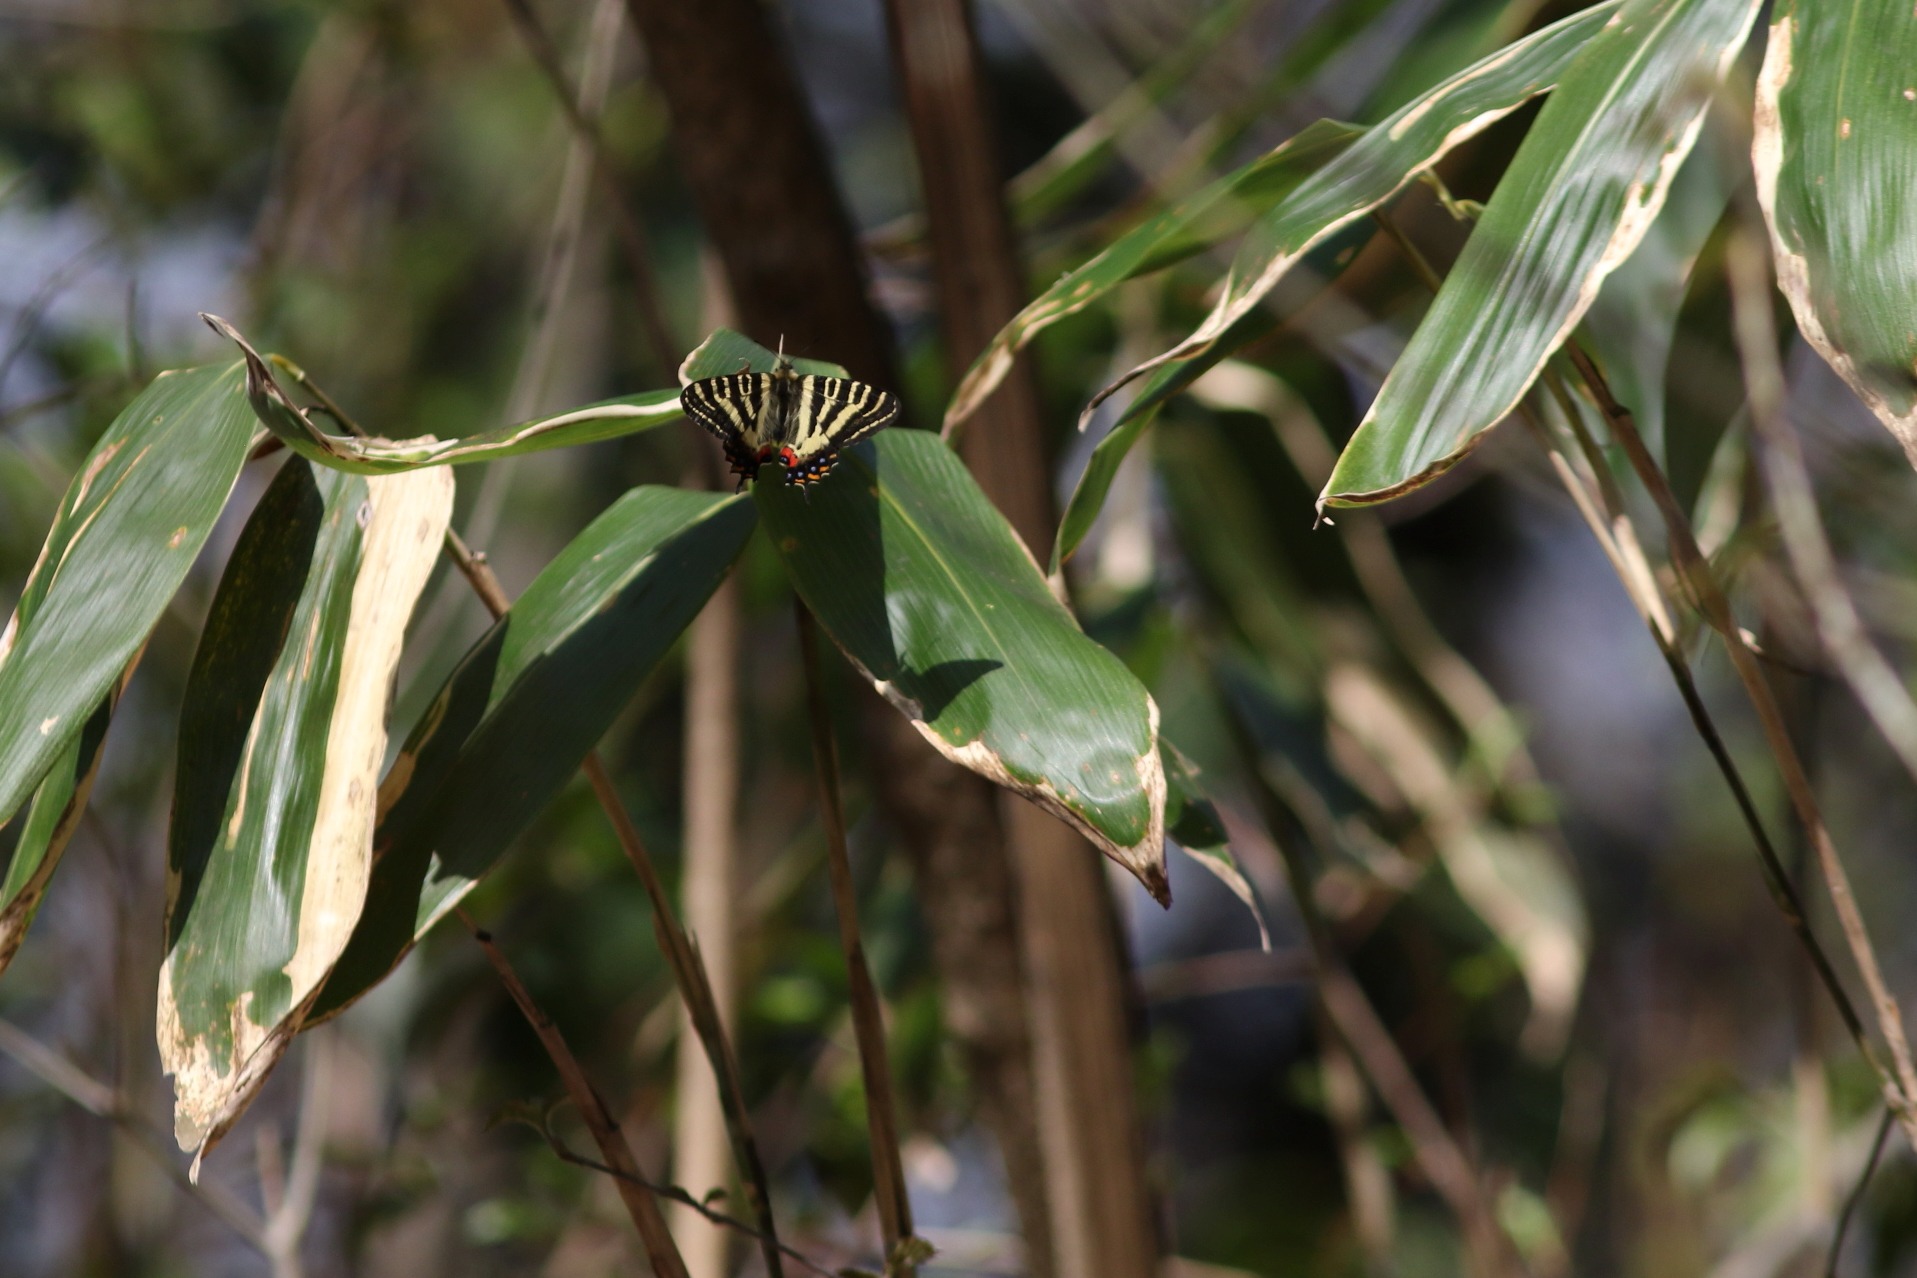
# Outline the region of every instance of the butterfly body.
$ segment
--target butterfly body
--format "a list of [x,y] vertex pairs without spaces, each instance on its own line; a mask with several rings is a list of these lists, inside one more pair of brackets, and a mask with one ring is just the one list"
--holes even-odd
[[732,472],[740,476],[740,488],[755,478],[761,466],[774,463],[782,468],[787,484],[807,485],[825,477],[837,462],[839,452],[853,442],[896,421],[900,410],[895,396],[850,379],[798,373],[782,354],[771,373],[740,372],[691,382],[681,391],[681,402],[689,417],[720,440]]

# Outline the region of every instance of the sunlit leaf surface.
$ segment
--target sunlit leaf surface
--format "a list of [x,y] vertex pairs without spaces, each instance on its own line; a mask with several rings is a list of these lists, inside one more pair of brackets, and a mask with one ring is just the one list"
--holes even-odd
[[1251,219],[1283,198],[1363,134],[1355,126],[1320,120],[1266,155],[1133,229],[1084,265],[1064,276],[1024,309],[996,335],[963,378],[945,417],[948,425],[966,419],[1002,381],[1018,352],[1048,326],[1089,306],[1128,279],[1165,267],[1243,229]]
[[1629,257],[1661,210],[1667,189],[1690,150],[1716,86],[1741,47],[1755,13],[1754,0],[1632,0],[1586,45],[1538,116],[1437,298],[1343,453],[1320,500],[1333,505],[1381,501],[1410,490],[1450,467],[1516,405],[1548,357],[1582,318],[1608,274]]
[[1052,553],[1051,571],[1056,572],[1084,540],[1099,516],[1120,466],[1159,408],[1233,353],[1275,330],[1282,321],[1339,276],[1375,232],[1375,224],[1361,221],[1322,243],[1265,299],[1265,304],[1253,307],[1216,341],[1194,355],[1158,366],[1096,447],[1076,483],[1061,519]]
[[1901,2],[1810,4],[1785,0],[1774,9],[1763,70],[1758,81],[1753,152],[1758,194],[1770,225],[1779,284],[1791,304],[1799,329],[1917,461],[1917,27],[1917,13]]
[[1616,0],[1580,12],[1484,59],[1427,91],[1385,119],[1301,184],[1281,204],[1254,222],[1238,252],[1219,302],[1192,335],[1171,350],[1128,373],[1121,384],[1150,369],[1193,356],[1231,333],[1302,258],[1331,234],[1380,205],[1457,146],[1534,97],[1551,89],[1583,48],[1617,11]]
[[139,649],[191,566],[227,499],[256,427],[243,395],[243,366],[237,363],[163,374],[111,424],[66,492],[38,563],[0,640],[0,821],[16,811],[69,746]]
[[764,479],[753,490],[769,533],[797,590],[839,647],[942,754],[1029,798],[1075,825],[1163,900],[1167,891],[1163,866],[1165,781],[1156,743],[1157,710],[1146,691],[1114,656],[1084,635],[1069,612],[1052,597],[1034,560],[952,451],[930,433],[893,429],[849,450],[831,476],[803,491]]

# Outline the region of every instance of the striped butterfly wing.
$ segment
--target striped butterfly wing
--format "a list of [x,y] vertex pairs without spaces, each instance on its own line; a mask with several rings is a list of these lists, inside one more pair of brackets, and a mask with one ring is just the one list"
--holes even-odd
[[899,401],[889,393],[856,381],[815,375],[801,376],[785,444],[791,455],[787,475],[788,483],[808,484],[824,477],[835,465],[840,451],[863,437],[893,424],[900,415]]
[[698,380],[687,384],[680,393],[682,408],[693,421],[720,440],[733,473],[743,476],[742,483],[756,475],[760,450],[771,437],[768,410],[775,407],[772,375],[744,372]]

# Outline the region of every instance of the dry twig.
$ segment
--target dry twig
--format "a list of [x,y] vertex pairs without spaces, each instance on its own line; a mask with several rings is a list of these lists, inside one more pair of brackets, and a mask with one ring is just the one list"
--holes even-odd
[[488,931],[479,928],[462,906],[454,908],[485,952],[513,1000],[540,1039],[610,1169],[615,1169],[615,1184],[635,1226],[656,1278],[689,1278],[651,1189],[642,1177],[633,1154],[609,1108],[585,1074],[558,1028],[535,1002]]
[[[803,601],[795,598],[795,611],[806,680],[808,705],[832,891],[842,947],[848,972],[850,1002],[864,1085],[875,1194],[887,1256],[894,1257],[913,1240],[913,1225],[900,1153],[891,1074],[879,997],[867,966],[859,931],[856,892],[849,862],[834,740],[823,688],[815,622]],[[909,1262],[900,1271],[907,1278],[914,1272]]]

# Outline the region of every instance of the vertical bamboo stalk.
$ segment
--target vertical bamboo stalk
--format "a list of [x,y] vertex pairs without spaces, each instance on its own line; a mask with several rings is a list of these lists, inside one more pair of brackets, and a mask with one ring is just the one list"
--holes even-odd
[[[1053,1272],[1061,1278],[1152,1278],[1158,1253],[1130,1070],[1122,949],[1099,856],[1080,835],[1029,804],[1001,795],[1000,812],[1016,893],[1032,1046],[1033,1097],[1024,1108],[1036,1112],[1044,1185],[1014,1186],[1035,1276]],[[1023,305],[1026,284],[1002,187],[969,0],[887,0],[895,63],[919,161],[945,343],[952,368],[965,368]],[[968,425],[961,450],[969,469],[1029,547],[1044,556],[1055,524],[1043,438],[1043,408],[1029,359],[1023,358]],[[1029,1135],[999,1128],[1009,1167]],[[1035,1222],[1042,1218],[1050,1238],[1050,1257]]]
[[[720,1019],[730,1031],[735,984],[734,887],[734,817],[739,783],[738,682],[740,600],[736,579],[727,579],[690,629],[687,650],[685,726],[683,918],[698,942]],[[674,1180],[698,1196],[728,1180],[731,1152],[716,1077],[688,1014],[683,1014],[677,1053],[676,1107],[673,1136]],[[722,1278],[726,1274],[727,1234],[686,1205],[675,1205],[670,1222],[692,1278]]]
[[815,624],[803,601],[795,599],[795,610],[806,680],[808,705],[832,891],[842,947],[848,971],[849,997],[864,1086],[876,1201],[884,1239],[888,1273],[909,1277],[916,1271],[910,1263],[894,1263],[902,1256],[900,1244],[913,1236],[913,1226],[900,1153],[890,1067],[879,997],[865,958],[858,923],[856,891],[850,868],[838,778],[836,748],[824,694]]

